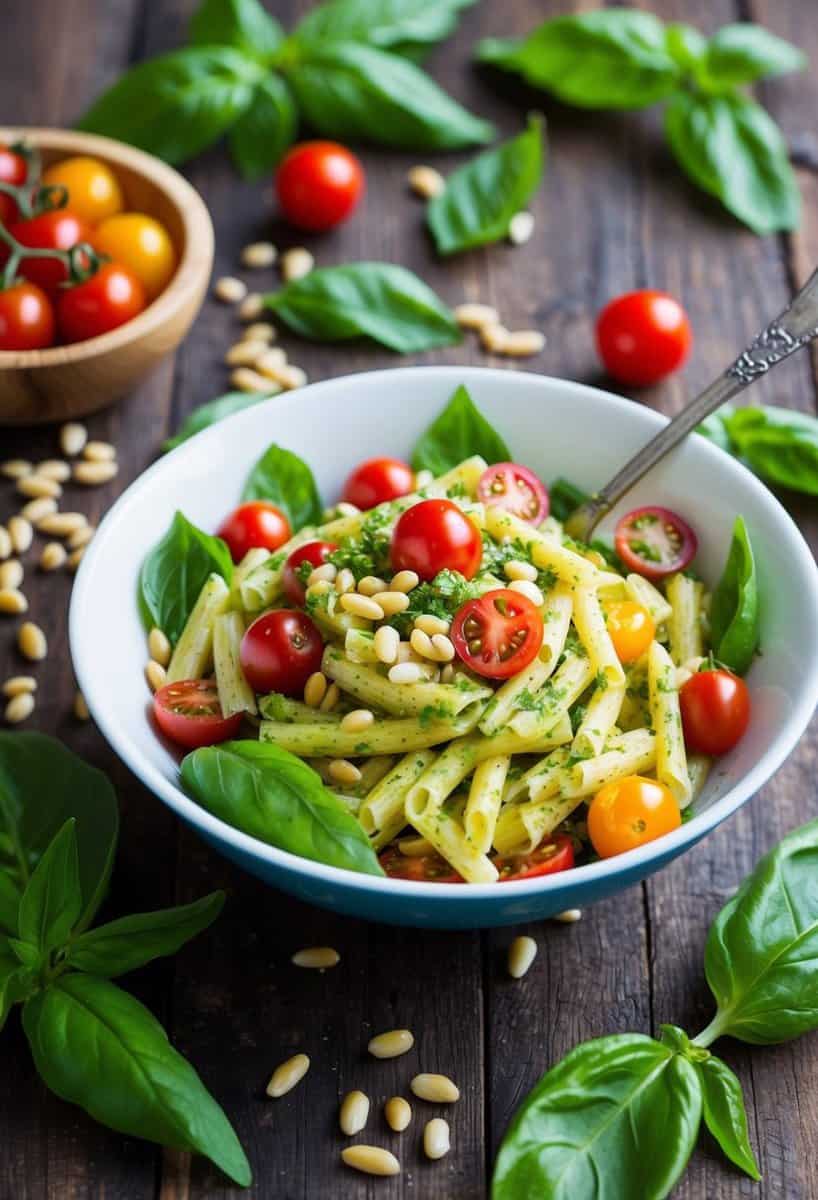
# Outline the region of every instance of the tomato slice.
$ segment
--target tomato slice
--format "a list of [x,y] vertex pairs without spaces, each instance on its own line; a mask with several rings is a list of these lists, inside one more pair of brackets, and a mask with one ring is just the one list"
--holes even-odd
[[499,882],[504,883],[524,879],[547,875],[569,869],[574,866],[574,852],[571,838],[563,834],[558,834],[545,839],[537,849],[526,855],[514,855],[495,859],[494,864],[499,873]]
[[518,673],[532,662],[540,648],[543,636],[543,620],[540,611],[526,596],[510,589],[496,589],[466,603],[457,611],[452,625],[451,636],[457,653],[470,669],[485,677],[496,679],[505,679]]
[[486,506],[497,506],[534,525],[538,524],[548,516],[549,508],[548,494],[544,486],[534,473],[525,467],[510,461],[491,465],[483,474],[478,482],[478,497]]
[[243,719],[242,712],[225,718],[222,714],[216,683],[213,679],[176,681],[161,688],[154,697],[154,716],[161,730],[170,740],[187,749],[194,749],[228,740],[237,734]]
[[378,858],[387,877],[418,882],[451,883],[464,883],[463,879],[442,856],[434,852],[417,856],[408,856],[403,854],[395,844],[387,848]]
[[615,546],[617,554],[630,569],[650,579],[659,579],[684,569],[695,556],[698,544],[696,535],[688,524],[673,511],[659,506],[644,506],[625,515],[615,527]]

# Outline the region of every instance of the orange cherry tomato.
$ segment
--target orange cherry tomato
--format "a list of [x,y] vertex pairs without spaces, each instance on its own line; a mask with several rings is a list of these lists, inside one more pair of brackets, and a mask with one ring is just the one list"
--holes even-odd
[[655,625],[648,610],[642,605],[633,601],[622,601],[611,604],[606,611],[606,621],[608,630],[618,657],[622,663],[630,663],[636,661],[648,649],[655,635]]
[[92,244],[98,251],[131,270],[141,282],[150,301],[156,298],[167,285],[177,266],[177,254],[172,240],[165,226],[153,218],[144,214],[128,212],[115,215],[103,221],[95,231]]
[[44,171],[42,181],[44,185],[53,186],[61,185],[68,190],[70,209],[89,225],[95,225],[121,211],[124,207],[124,197],[116,176],[110,168],[100,160],[87,156],[74,156],[54,164]]
[[605,785],[593,798],[588,811],[588,833],[594,849],[603,859],[621,854],[650,842],[678,828],[682,822],[678,804],[669,789],[656,780],[634,775]]

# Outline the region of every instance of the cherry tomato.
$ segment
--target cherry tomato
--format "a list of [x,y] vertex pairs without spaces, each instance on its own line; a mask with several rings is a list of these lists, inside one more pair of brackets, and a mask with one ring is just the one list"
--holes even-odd
[[61,185],[67,189],[69,195],[68,202],[73,212],[81,219],[93,226],[121,211],[125,205],[121,187],[114,173],[103,161],[87,156],[75,156],[54,164],[43,172],[42,184],[52,186]]
[[234,737],[239,731],[243,718],[241,713],[223,717],[215,681],[208,679],[179,681],[166,685],[155,694],[153,703],[155,719],[161,730],[170,740],[183,747],[191,749],[214,744]]
[[305,599],[305,587],[300,578],[300,573],[298,569],[302,564],[307,563],[313,569],[323,564],[331,552],[337,548],[336,544],[323,541],[312,541],[300,546],[291,553],[284,564],[282,575],[282,583],[284,592],[288,600],[295,606],[303,606]]
[[695,556],[698,545],[696,535],[688,524],[673,511],[658,506],[645,506],[627,513],[618,523],[615,532],[615,550],[629,569],[654,581],[684,569]]
[[453,883],[464,883],[463,879],[442,856],[434,852],[423,855],[413,856],[404,855],[397,846],[393,845],[382,852],[378,859],[387,877],[418,882]]
[[275,175],[275,187],[281,207],[288,221],[300,229],[318,232],[329,229],[349,218],[364,191],[365,179],[362,163],[347,149],[334,141],[307,141],[293,147],[282,160]]
[[[33,248],[68,251],[79,242],[90,242],[92,234],[91,227],[76,214],[66,208],[44,213],[30,219],[13,223],[8,230],[16,240],[25,246]],[[56,258],[23,258],[19,273],[47,291],[55,291],[60,284],[67,281],[68,275],[65,265]],[[2,257],[4,262],[8,257],[7,249]]]
[[409,465],[398,459],[385,457],[367,460],[359,465],[348,478],[343,489],[342,500],[364,510],[371,509],[379,504],[410,493],[414,487],[414,474]]
[[656,780],[634,775],[606,784],[594,797],[588,809],[588,833],[595,851],[603,858],[611,857],[651,842],[679,827],[682,821],[679,806],[669,789]]
[[563,834],[558,834],[547,838],[531,854],[494,858],[494,864],[500,874],[498,882],[502,883],[556,873],[574,867],[573,844],[571,838]]
[[62,339],[67,342],[79,342],[98,336],[119,327],[139,314],[146,306],[145,292],[139,280],[126,268],[114,263],[106,263],[92,276],[84,282],[61,290],[57,298],[57,320]]
[[726,753],[735,747],[745,733],[749,723],[751,707],[748,687],[743,680],[725,669],[698,671],[680,689],[679,699],[686,746],[691,752],[715,756]]
[[655,635],[655,625],[648,610],[641,604],[631,601],[621,601],[610,604],[606,610],[606,624],[617,655],[622,663],[631,663],[638,659],[648,649]]
[[480,478],[477,489],[479,498],[486,506],[497,506],[534,525],[540,524],[549,514],[549,499],[546,489],[533,472],[518,464],[505,462],[490,466]]
[[319,631],[308,615],[298,611],[281,609],[267,612],[255,620],[244,634],[240,650],[241,664],[250,686],[258,693],[276,692],[291,696],[300,696],[310,675],[320,669],[323,651],[323,643]]
[[638,386],[652,385],[679,368],[687,358],[692,341],[692,332],[686,313],[677,300],[665,293],[653,290],[642,290],[625,294],[611,301],[598,316],[596,327],[597,347],[607,372],[621,383]]
[[177,267],[177,257],[174,245],[166,228],[152,217],[139,213],[121,213],[105,219],[93,233],[93,246],[101,253],[131,270],[144,286],[149,302],[154,299],[163,291]]
[[0,292],[0,350],[22,350],[41,349],[52,345],[55,337],[55,319],[51,301],[42,289],[28,282],[22,282]]
[[396,523],[391,542],[391,565],[395,572],[406,569],[415,571],[422,580],[431,580],[443,569],[454,570],[469,580],[477,573],[482,557],[482,541],[476,525],[449,499],[431,499],[422,501],[406,510]]
[[251,548],[259,547],[274,551],[291,538],[291,528],[287,517],[278,507],[267,501],[258,500],[243,503],[232,512],[221,525],[216,534],[227,543],[234,562],[239,562]]
[[[14,186],[20,186],[26,182],[27,172],[27,165],[24,157],[4,145],[0,144],[0,182]],[[18,209],[15,200],[7,194],[0,192],[0,220],[6,225],[15,219],[18,214]]]
[[532,662],[541,646],[543,635],[543,619],[539,610],[525,595],[510,589],[496,589],[466,603],[456,612],[451,629],[451,637],[458,655],[473,671],[488,678],[505,679],[518,673]]

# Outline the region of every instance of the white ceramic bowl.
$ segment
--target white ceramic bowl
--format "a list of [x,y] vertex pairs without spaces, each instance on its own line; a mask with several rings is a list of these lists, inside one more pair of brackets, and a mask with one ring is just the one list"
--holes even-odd
[[[204,432],[156,463],[126,491],[104,520],[86,554],[74,588],[70,617],[70,640],[77,679],[99,728],[132,771],[166,804],[229,857],[274,885],[318,904],[378,920],[439,927],[478,927],[538,918],[606,896],[645,877],[703,837],[758,790],[788,755],[806,726],[818,699],[818,571],[798,529],[772,494],[742,466],[702,438],[691,437],[627,497],[626,510],[652,501],[679,511],[697,530],[700,546],[697,566],[705,578],[715,581],[725,558],[736,513],[747,520],[758,562],[762,607],[762,651],[748,674],[754,710],[749,731],[737,749],[718,763],[695,807],[696,815],[674,833],[631,853],[554,876],[506,885],[450,886],[377,879],[297,858],[236,831],[200,808],[178,786],[176,761],[156,736],[148,720],[149,698],[143,675],[147,649],[136,603],[138,569],[146,553],[164,532],[177,506],[200,527],[212,530],[237,502],[245,475],[269,442],[276,440],[300,454],[312,466],[324,499],[332,502],[354,463],[383,453],[407,456],[414,441],[462,382],[518,458],[548,481],[563,475],[589,490],[599,485],[660,427],[664,418],[627,400],[578,384],[531,374],[467,367],[404,368],[342,377],[261,403]],[[724,837],[711,847],[713,855],[727,852]]]

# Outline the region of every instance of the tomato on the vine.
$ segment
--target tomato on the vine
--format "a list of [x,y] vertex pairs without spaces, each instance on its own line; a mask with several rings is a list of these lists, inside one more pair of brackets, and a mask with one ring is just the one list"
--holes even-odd
[[380,457],[367,460],[359,464],[346,480],[341,499],[363,510],[368,510],[380,504],[410,493],[414,486],[414,474],[410,466],[401,460],[387,457]]
[[285,155],[276,172],[275,187],[281,207],[287,220],[298,228],[310,231],[324,231],[348,219],[364,191],[365,179],[363,168],[359,160],[344,146],[332,141],[317,140],[305,142],[295,146]]
[[595,851],[603,858],[608,858],[644,845],[678,828],[681,823],[681,814],[677,801],[666,786],[654,779],[632,775],[605,785],[594,797],[588,809],[588,834]]
[[515,463],[505,462],[492,465],[483,474],[478,482],[478,498],[487,506],[497,506],[527,522],[536,525],[545,520],[549,511],[549,499],[546,489],[534,473],[527,468]]
[[0,291],[0,351],[18,351],[47,348],[53,344],[55,335],[55,321],[53,309],[50,299],[40,288],[30,282],[22,282]]
[[149,301],[153,300],[162,292],[176,269],[177,257],[173,242],[165,226],[152,217],[139,213],[120,213],[103,221],[94,232],[92,241],[96,250],[128,268],[143,284]]
[[305,586],[301,580],[299,568],[306,563],[312,570],[325,563],[330,553],[337,549],[337,544],[323,541],[311,541],[295,549],[286,559],[282,573],[282,584],[285,596],[294,606],[303,606],[306,596]]
[[736,746],[746,732],[750,719],[751,705],[748,687],[743,680],[726,669],[700,670],[684,683],[679,694],[682,721],[686,746],[690,752],[714,756],[725,754]]
[[47,186],[62,186],[67,190],[70,207],[75,214],[90,225],[95,225],[121,211],[125,205],[121,187],[115,174],[104,162],[89,156],[77,155],[53,164],[43,172],[42,183]]
[[387,877],[418,882],[451,883],[464,883],[463,879],[441,855],[433,851],[423,855],[404,855],[396,845],[391,845],[379,855],[380,864]]
[[451,637],[458,655],[470,669],[485,677],[496,679],[506,679],[518,673],[532,662],[542,645],[543,633],[543,619],[539,609],[524,595],[512,589],[496,589],[466,603],[457,612],[452,623]]
[[477,573],[482,557],[482,543],[479,529],[452,501],[445,499],[430,499],[411,506],[400,517],[393,532],[390,551],[391,565],[395,572],[406,569],[416,572],[421,580],[430,581],[442,570],[447,569],[458,572],[469,580]]
[[[90,226],[71,210],[59,209],[42,213],[32,218],[15,222],[9,228],[9,232],[21,245],[34,249],[68,251],[81,242],[90,242],[92,234]],[[45,257],[23,257],[19,270],[22,276],[51,293],[69,278],[66,264],[57,258]],[[2,258],[4,263],[8,258],[8,249],[4,246]]]
[[60,290],[57,300],[57,322],[62,339],[67,342],[79,342],[98,336],[119,327],[139,314],[146,306],[145,292],[141,283],[130,271],[116,263],[105,263],[85,281]]
[[503,883],[552,874],[572,868],[574,864],[574,853],[572,839],[564,833],[548,836],[533,852],[526,854],[505,856],[494,859],[494,864],[500,874],[498,882]]
[[[27,165],[25,157],[6,146],[0,143],[0,183],[6,184],[17,187],[21,186],[26,182],[27,174]],[[18,209],[15,199],[5,193],[0,192],[0,221],[7,224],[15,219],[18,214]]]
[[610,302],[599,315],[596,326],[597,347],[607,372],[618,381],[628,385],[643,386],[655,383],[680,367],[687,357],[692,341],[692,332],[686,313],[677,300],[668,294],[654,290],[642,290],[621,295]]
[[241,665],[248,682],[256,693],[276,692],[295,697],[300,696],[309,677],[320,669],[323,651],[323,642],[318,629],[307,614],[294,610],[281,609],[270,611],[257,618],[249,627],[243,637],[240,650]]
[[291,527],[285,514],[271,502],[258,500],[242,503],[228,516],[216,532],[227,544],[234,562],[239,562],[250,549],[258,547],[274,551],[288,541],[291,536]]
[[615,602],[606,607],[605,614],[607,629],[620,662],[629,663],[636,661],[648,649],[655,635],[655,624],[647,608],[636,602],[627,600]]
[[671,510],[658,506],[645,506],[630,512],[620,519],[615,530],[615,548],[618,555],[629,569],[654,581],[683,570],[695,556],[698,545],[695,533],[685,521]]
[[238,734],[243,718],[242,712],[225,718],[220,707],[218,691],[215,681],[211,679],[199,679],[174,682],[163,687],[155,694],[153,703],[155,719],[161,730],[170,740],[187,749],[194,749],[227,740]]

